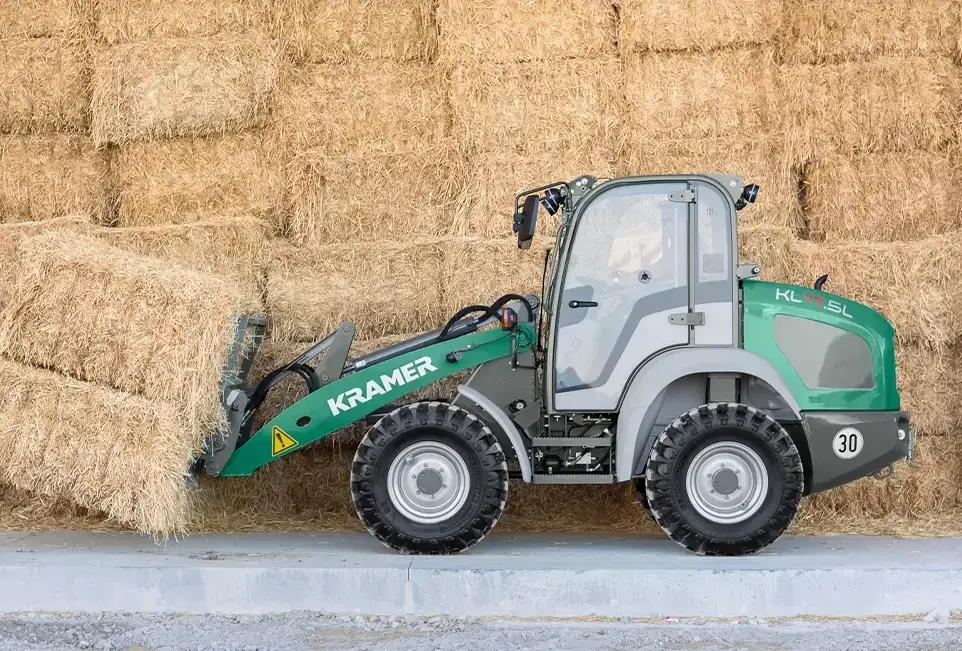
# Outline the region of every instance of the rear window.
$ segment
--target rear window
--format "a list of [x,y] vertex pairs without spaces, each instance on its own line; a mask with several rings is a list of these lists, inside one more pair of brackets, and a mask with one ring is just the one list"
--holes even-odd
[[859,335],[827,324],[795,316],[777,315],[774,323],[776,343],[806,385],[812,389],[872,389],[874,385],[874,372],[872,354],[867,342]]

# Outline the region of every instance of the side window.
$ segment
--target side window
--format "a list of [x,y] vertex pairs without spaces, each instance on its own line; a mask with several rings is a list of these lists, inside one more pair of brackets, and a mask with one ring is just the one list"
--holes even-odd
[[729,207],[727,201],[717,189],[706,184],[699,184],[697,210],[697,226],[698,230],[696,246],[697,256],[697,283],[707,283],[728,280],[733,265],[729,259],[731,246]]
[[866,341],[857,334],[823,323],[795,316],[777,315],[774,322],[776,344],[793,366],[807,387],[814,389],[870,389],[874,387],[874,371],[871,351]]

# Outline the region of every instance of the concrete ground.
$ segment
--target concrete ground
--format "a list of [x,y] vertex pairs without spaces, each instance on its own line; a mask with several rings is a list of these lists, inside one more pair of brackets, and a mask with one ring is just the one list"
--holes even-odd
[[773,651],[935,651],[960,649],[961,624],[949,622],[871,622],[738,620],[726,621],[672,621],[637,623],[599,622],[488,622],[442,618],[397,618],[327,617],[304,614],[254,616],[142,615],[0,616],[0,651],[63,651],[79,649],[98,649],[114,651],[454,651],[572,651],[661,650],[729,651],[734,648]]
[[632,618],[833,617],[909,616],[962,611],[962,539],[901,540],[848,537],[786,537],[759,555],[741,558],[708,558],[696,556],[667,540],[624,536],[495,535],[465,555],[445,557],[412,557],[397,555],[363,534],[238,535],[196,536],[162,545],[130,534],[0,533],[0,613],[47,612],[209,614],[245,615],[303,612],[357,615],[542,618],[626,617]]

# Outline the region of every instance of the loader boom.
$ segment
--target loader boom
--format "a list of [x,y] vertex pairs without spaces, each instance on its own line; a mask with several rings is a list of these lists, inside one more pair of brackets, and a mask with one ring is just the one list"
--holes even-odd
[[248,476],[262,466],[321,439],[335,431],[363,419],[369,414],[407,394],[453,374],[492,360],[512,355],[512,337],[517,336],[517,353],[523,353],[531,349],[535,341],[535,331],[529,324],[519,324],[515,334],[495,328],[450,339],[363,368],[341,378],[308,395],[283,411],[261,428],[233,453],[219,476]]

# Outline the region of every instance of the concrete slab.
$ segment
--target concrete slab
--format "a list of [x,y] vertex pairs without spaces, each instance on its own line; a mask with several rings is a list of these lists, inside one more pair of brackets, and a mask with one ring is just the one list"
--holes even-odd
[[962,539],[901,540],[851,537],[787,537],[761,554],[743,558],[705,558],[692,555],[668,540],[627,536],[495,535],[465,555],[445,557],[405,557],[389,551],[365,534],[230,535],[200,536],[158,545],[142,537],[126,534],[0,533],[0,612],[48,611],[101,612],[270,613],[297,611],[336,613],[519,617],[575,617],[598,616],[659,617],[899,616],[926,613],[936,609],[962,610]]

